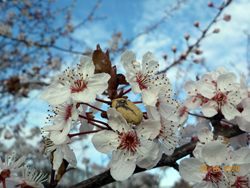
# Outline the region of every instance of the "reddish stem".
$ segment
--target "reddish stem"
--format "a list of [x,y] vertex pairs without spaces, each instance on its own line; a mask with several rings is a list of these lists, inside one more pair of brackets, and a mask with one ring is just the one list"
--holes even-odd
[[95,109],[99,111],[105,112],[105,111],[94,106],[87,103],[80,103],[78,104],[83,104]]
[[131,88],[129,89],[122,93],[124,94],[121,95],[124,95],[130,92],[132,89]]
[[[93,119],[80,115],[78,116],[81,118],[83,118],[88,120],[91,121],[97,122],[102,124],[108,127],[110,126],[106,123],[98,120]],[[89,121],[88,123],[90,123]]]
[[189,115],[193,115],[194,116],[203,118],[208,119],[210,118],[200,115],[196,114],[195,114],[188,112]]
[[235,124],[223,119],[220,121],[224,121],[222,122],[235,126]]
[[96,98],[95,100],[101,102],[105,103],[109,105],[112,103],[110,101],[106,101],[101,99]]
[[142,101],[141,101],[136,101],[132,103],[137,104],[142,103]]
[[106,129],[106,128],[96,124],[92,122],[89,122],[89,124],[91,124],[103,130]]
[[70,138],[74,136],[77,136],[87,134],[99,132],[101,130],[93,130],[95,131],[90,131],[77,133],[73,134],[68,134],[68,135]]
[[2,182],[3,182],[3,188],[6,188],[6,183],[4,178]]

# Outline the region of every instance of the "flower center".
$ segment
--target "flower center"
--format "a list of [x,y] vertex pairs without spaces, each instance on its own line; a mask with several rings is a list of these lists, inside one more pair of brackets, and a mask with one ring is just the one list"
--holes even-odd
[[213,100],[215,100],[219,106],[225,105],[227,102],[227,95],[221,92],[217,93],[214,97]]
[[68,105],[66,109],[65,118],[64,118],[66,122],[71,116],[71,111],[73,104],[72,105]]
[[136,152],[136,148],[139,143],[137,139],[136,133],[132,131],[131,132],[123,133],[122,137],[121,138],[121,143],[119,147],[117,148],[120,149],[125,150],[123,149],[130,151],[134,153]]
[[187,108],[188,107],[184,106],[183,107],[179,109],[179,114],[181,118],[187,111]]
[[247,177],[237,177],[237,178],[235,182],[232,186],[232,187],[239,188],[248,187],[248,181],[249,181]]
[[88,82],[87,82],[84,80],[77,80],[76,82],[75,80],[73,84],[72,82],[71,89],[71,93],[77,93],[85,90],[87,87]]
[[0,183],[6,180],[5,179],[5,178],[9,178],[11,173],[9,169],[5,169],[1,171],[3,172],[0,173]]
[[220,182],[221,180],[222,182],[223,177],[222,173],[219,169],[219,171],[213,171],[213,167],[211,166],[207,166],[208,172],[207,170],[206,178],[205,176],[204,181],[210,181],[211,183],[215,183],[215,184]]
[[145,85],[147,82],[147,76],[140,73],[136,76],[136,82],[138,83],[140,90],[145,89],[149,88]]

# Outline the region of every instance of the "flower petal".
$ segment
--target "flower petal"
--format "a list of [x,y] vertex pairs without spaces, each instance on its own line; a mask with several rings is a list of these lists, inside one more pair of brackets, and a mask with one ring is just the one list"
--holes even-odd
[[202,166],[205,166],[205,163],[202,162],[197,159],[193,158],[187,158],[180,161],[179,170],[179,172],[182,178],[186,181],[200,182],[205,178],[206,174],[206,172],[200,170],[201,165]]
[[108,118],[108,123],[110,127],[114,130],[116,130],[120,132],[128,132],[129,129],[131,129],[129,125],[128,126],[127,122],[121,114],[114,108],[109,108],[107,112]]
[[98,151],[103,153],[108,154],[116,150],[117,148],[120,144],[118,136],[118,134],[112,131],[104,130],[103,130],[99,132],[94,134],[92,138],[92,142],[94,146]]
[[149,120],[151,119],[147,120],[141,123],[136,129],[137,134],[139,139],[147,140],[150,139],[155,139],[155,137],[159,135],[161,127],[161,123],[159,121],[155,120]]
[[70,164],[75,168],[76,168],[77,162],[76,156],[75,155],[73,151],[73,149],[72,149],[67,145],[69,144],[64,144],[62,148],[62,152],[64,153],[64,157],[63,158]]
[[133,173],[135,169],[136,165],[135,160],[136,162],[136,157],[134,156],[130,156],[128,151],[124,154],[122,150],[118,150],[114,152],[110,160],[110,161],[109,165],[111,169],[110,170],[111,175],[115,180],[119,181],[123,181],[129,178]]

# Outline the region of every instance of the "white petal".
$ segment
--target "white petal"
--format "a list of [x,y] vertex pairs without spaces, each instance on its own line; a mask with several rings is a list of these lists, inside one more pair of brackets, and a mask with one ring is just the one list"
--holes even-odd
[[[137,165],[142,168],[150,169],[152,168],[158,163],[162,156],[163,150],[161,146],[161,144],[158,140],[154,140],[154,144],[155,143],[157,144],[154,146],[153,144],[153,147],[156,147],[158,148],[157,158],[156,156],[155,159],[150,158],[148,157],[149,158],[139,156],[137,160]],[[157,152],[156,151],[152,151],[154,155],[156,154],[153,152]]]
[[148,114],[149,119],[152,119],[160,121],[160,115],[158,111],[157,112],[157,107],[155,106],[146,106],[147,116]]
[[40,99],[40,100],[44,100],[48,103],[53,106],[54,105],[58,105],[62,103],[68,99],[70,95],[71,91],[69,87],[61,84],[59,83],[55,83],[57,84],[53,84],[47,87],[43,93],[41,94]]
[[110,170],[111,175],[115,180],[119,181],[123,181],[129,178],[133,173],[135,169],[136,165],[135,163],[136,159],[135,157],[129,155],[128,152],[124,154],[123,150],[118,150],[114,152],[110,160],[110,161],[109,165],[111,169]]
[[70,131],[72,124],[72,122],[71,121],[67,121],[64,128],[63,128],[62,132],[60,131],[52,131],[50,135],[50,139],[52,140],[54,144],[59,145],[63,143],[66,139],[68,134]]
[[228,104],[223,105],[221,108],[222,113],[227,120],[231,120],[235,118],[235,116],[239,116],[240,114],[240,113],[233,105],[226,103]]
[[150,105],[151,106],[155,106],[156,103],[158,98],[158,95],[157,91],[156,91],[153,89],[143,89],[142,94],[142,99],[144,106]]
[[139,161],[142,160],[141,157],[144,158],[148,158],[154,160],[158,158],[158,156],[159,148],[155,142],[150,141],[146,140],[147,141],[143,141],[139,144],[141,145],[136,147],[136,148],[139,155],[139,159],[138,159]]
[[188,96],[184,102],[185,106],[189,108],[190,110],[194,110],[199,108],[201,103],[201,99],[194,96]]
[[85,88],[85,90],[81,92],[73,93],[71,95],[72,100],[75,102],[83,102],[87,103],[92,102],[95,100],[96,96],[96,94],[94,94],[91,90],[87,88],[86,90]]
[[206,81],[199,80],[198,82],[197,80],[196,86],[198,90],[199,93],[203,96],[209,99],[212,99],[210,98],[214,97],[216,88],[215,88],[214,84],[211,83]]
[[140,71],[141,65],[140,63],[136,62],[136,58],[135,53],[130,50],[128,50],[124,52],[121,56],[121,63],[124,67],[124,69],[128,72],[130,72],[135,75],[136,73]]
[[159,135],[161,127],[161,123],[159,121],[155,120],[149,120],[151,119],[147,120],[143,122],[137,127],[136,131],[139,139],[147,140],[148,139],[153,139],[157,136]]
[[149,71],[151,75],[154,75],[158,70],[158,61],[155,57],[151,52],[147,52],[147,53],[143,55],[142,62],[142,73],[147,73]]
[[62,152],[64,153],[64,157],[63,158],[70,164],[74,167],[76,168],[77,162],[76,156],[75,155],[73,151],[73,149],[72,149],[67,145],[69,144],[64,144],[62,148]]
[[227,74],[223,74],[218,77],[217,84],[217,88],[221,90],[222,92],[229,91],[232,87],[233,85],[236,81],[236,75],[233,73],[225,73]]
[[199,141],[205,143],[209,142],[213,140],[213,134],[208,128],[204,127],[205,128],[200,129],[197,134]]
[[202,181],[202,182],[194,186],[193,188],[213,188],[213,186],[211,182],[207,181]]
[[202,149],[202,153],[201,151],[202,157],[205,161],[207,165],[212,166],[221,165],[224,160],[226,155],[227,155],[228,151],[227,147],[219,141],[214,141],[206,143]]
[[45,131],[51,131],[62,130],[67,122],[65,121],[60,122],[56,121],[54,121],[54,124],[50,126],[45,126],[41,128]]
[[184,158],[181,162],[180,160],[179,171],[179,172],[182,178],[186,181],[200,182],[205,178],[206,174],[206,172],[200,170],[201,165],[202,166],[205,166],[205,163],[202,162],[197,159],[193,158],[189,158],[185,159]]
[[100,74],[95,74],[90,78],[89,79],[88,84],[87,86],[90,91],[94,94],[102,94],[108,87],[108,82],[110,78],[110,75],[106,73],[98,73]]
[[82,66],[78,67],[81,69],[77,70],[79,69],[75,69],[77,72],[83,74],[84,79],[85,78],[87,74],[89,78],[90,77],[93,75],[94,75],[95,66],[94,65],[91,58],[87,56],[83,55],[80,58],[80,65]]
[[92,138],[92,142],[94,146],[98,151],[103,153],[108,154],[116,150],[117,148],[120,144],[118,136],[118,134],[112,131],[104,130],[101,131],[96,133],[95,133]]
[[205,104],[203,104],[201,110],[204,116],[208,117],[212,117],[218,113],[217,111],[218,105],[215,101],[210,101]]
[[127,122],[121,114],[114,108],[109,108],[107,112],[108,118],[108,123],[110,127],[114,130],[116,130],[120,132],[129,132],[127,131],[131,128],[130,127],[127,123]]
[[62,146],[58,146],[60,147],[57,147],[56,151],[54,152],[53,165],[53,170],[58,170],[63,161],[63,157]]
[[218,66],[215,71],[220,73],[221,74],[226,74],[228,72],[226,67],[224,66]]
[[236,117],[236,121],[240,129],[247,132],[250,132],[250,122],[248,121],[242,117]]
[[244,147],[241,148],[235,152],[232,159],[233,159],[234,163],[240,164],[249,163],[250,163],[250,148]]
[[197,92],[196,83],[195,81],[190,80],[186,82],[184,86],[184,89],[186,92],[187,93],[190,95],[196,95]]

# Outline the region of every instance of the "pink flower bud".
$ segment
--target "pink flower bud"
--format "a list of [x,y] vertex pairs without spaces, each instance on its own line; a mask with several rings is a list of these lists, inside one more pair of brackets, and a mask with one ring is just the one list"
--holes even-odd
[[208,6],[211,7],[213,7],[213,3],[212,2],[208,2]]
[[188,40],[190,36],[187,32],[184,37],[185,37],[186,40]]
[[226,21],[230,21],[231,17],[230,15],[226,14],[225,14],[223,19]]
[[213,33],[219,33],[220,30],[217,28],[215,29],[214,29]]
[[200,50],[195,50],[195,53],[198,55],[204,53]]
[[172,46],[172,48],[171,48],[174,53],[176,52],[177,48],[176,46]]
[[167,59],[167,54],[163,54],[164,61],[165,60]]
[[195,21],[194,24],[195,27],[199,27],[199,22],[197,21]]
[[201,61],[198,59],[193,60],[194,63],[199,63]]

